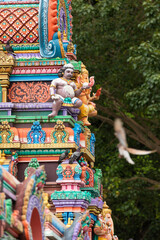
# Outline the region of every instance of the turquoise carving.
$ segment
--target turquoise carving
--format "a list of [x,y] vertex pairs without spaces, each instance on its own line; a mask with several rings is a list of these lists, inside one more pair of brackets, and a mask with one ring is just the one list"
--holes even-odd
[[44,143],[46,135],[45,131],[43,130],[42,129],[42,128],[39,121],[35,121],[32,126],[30,131],[29,131],[27,135],[27,139],[29,144],[33,143],[35,144],[40,143]]
[[101,169],[96,169],[96,171],[94,175],[94,187],[95,189],[100,191],[101,189],[101,185],[102,171]]
[[[61,29],[60,28],[60,24],[62,25],[61,21],[64,20],[59,15],[61,11],[57,11],[57,19],[60,19],[60,23],[59,21],[58,24],[59,30],[53,34],[52,40],[49,41],[48,38],[48,14],[49,0],[40,0],[39,11],[39,33],[40,49],[40,53],[42,57],[49,58],[63,57],[61,52],[64,51],[64,47],[60,46],[61,36],[61,32],[60,34]],[[66,20],[65,25],[67,25],[67,29],[68,29],[67,35],[68,41],[70,41],[71,35],[71,20],[69,12],[69,8],[67,0],[64,0],[64,2],[66,10]],[[58,0],[57,3],[57,9],[59,9],[60,0]]]
[[91,194],[87,191],[74,191],[76,192],[72,191],[55,191],[55,192],[51,194],[51,199],[54,200],[69,199],[69,200],[72,199],[83,199],[88,201],[89,203],[91,200]]
[[82,169],[80,165],[78,164],[77,164],[74,170],[75,171],[74,178],[76,180],[80,180],[81,172],[82,174]]
[[64,219],[64,224],[67,225],[69,217],[72,221],[74,218],[74,216],[72,212],[64,212],[63,214],[62,212],[63,221]]
[[76,123],[75,124],[75,125],[73,129],[74,131],[74,140],[79,147],[80,145],[80,133],[82,132],[80,124]]
[[94,133],[91,133],[90,144],[90,151],[94,156],[95,154],[95,145],[96,139]]

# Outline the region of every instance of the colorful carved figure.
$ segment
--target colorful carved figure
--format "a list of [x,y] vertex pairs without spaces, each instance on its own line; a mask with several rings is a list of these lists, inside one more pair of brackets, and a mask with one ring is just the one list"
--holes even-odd
[[86,211],[79,219],[76,225],[73,233],[72,240],[88,240],[90,239],[88,234],[89,226],[91,222],[91,218],[89,214],[89,211]]
[[114,228],[113,221],[111,215],[111,209],[109,209],[109,206],[108,206],[105,201],[103,207],[101,214],[99,214],[98,219],[95,224],[94,233],[99,237],[96,239],[101,240],[118,240],[118,237],[114,235]]
[[9,171],[13,176],[17,177],[18,167],[17,169],[18,159],[18,154],[15,150],[15,152],[12,152],[11,160],[9,164]]
[[90,96],[92,89],[93,84],[94,86],[94,79],[93,75],[89,80],[89,74],[84,64],[82,64],[81,70],[81,74],[78,76],[77,81],[78,83],[76,84],[80,87],[85,84],[89,84],[90,88],[88,89],[84,89],[80,95],[79,98],[83,103],[80,107],[81,112],[78,118],[79,120],[83,121],[84,125],[87,126],[91,125],[89,121],[88,122],[88,117],[92,117],[97,115],[97,112],[95,103],[91,102],[94,100],[98,100],[101,92],[101,89],[97,90],[97,92],[92,94],[94,95],[92,97]]
[[81,94],[82,90],[88,88],[89,86],[88,84],[82,85],[83,86],[79,89],[77,89],[77,87],[75,83],[71,80],[74,70],[74,68],[72,64],[65,64],[60,70],[58,74],[59,78],[53,80],[51,83],[50,89],[51,97],[53,100],[52,113],[47,116],[50,117],[55,117],[60,109],[62,105],[66,100],[67,99],[71,99],[71,102],[73,106],[78,108],[82,105],[82,101],[80,99],[76,98]]

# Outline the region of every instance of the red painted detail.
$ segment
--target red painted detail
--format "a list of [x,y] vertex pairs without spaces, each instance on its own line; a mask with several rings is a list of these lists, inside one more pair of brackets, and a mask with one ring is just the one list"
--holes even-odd
[[6,8],[8,9],[2,8],[0,10],[0,41],[1,43],[5,43],[9,40],[11,40],[15,43],[33,43],[38,42],[38,8],[34,7],[26,8],[18,8],[12,7],[14,8]]
[[52,40],[54,33],[58,31],[58,27],[57,23],[58,25],[57,12],[57,0],[49,0],[48,16],[48,41]]
[[33,240],[42,240],[42,230],[40,218],[39,213],[37,209],[38,208],[34,208],[32,212],[30,224],[32,230],[32,234]]

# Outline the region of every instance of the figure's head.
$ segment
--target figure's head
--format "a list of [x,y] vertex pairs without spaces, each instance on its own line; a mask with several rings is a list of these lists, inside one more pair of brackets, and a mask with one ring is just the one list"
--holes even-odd
[[67,79],[67,80],[71,79],[72,75],[73,77],[74,68],[72,64],[65,64],[60,70],[58,73],[59,78],[60,77],[63,77]]
[[89,74],[88,70],[87,70],[85,65],[82,63],[81,66],[81,81],[82,83],[87,82],[89,82]]

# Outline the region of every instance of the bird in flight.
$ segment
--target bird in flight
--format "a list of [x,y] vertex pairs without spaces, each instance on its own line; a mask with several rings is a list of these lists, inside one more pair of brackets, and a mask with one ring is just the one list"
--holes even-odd
[[115,118],[114,125],[115,135],[119,141],[119,144],[117,145],[119,153],[119,157],[121,158],[125,158],[127,162],[133,165],[135,162],[131,159],[130,154],[137,155],[145,155],[150,154],[156,152],[156,150],[148,151],[144,150],[140,150],[131,148],[129,148],[127,143],[125,130],[122,123],[121,119],[117,118],[116,120]]

